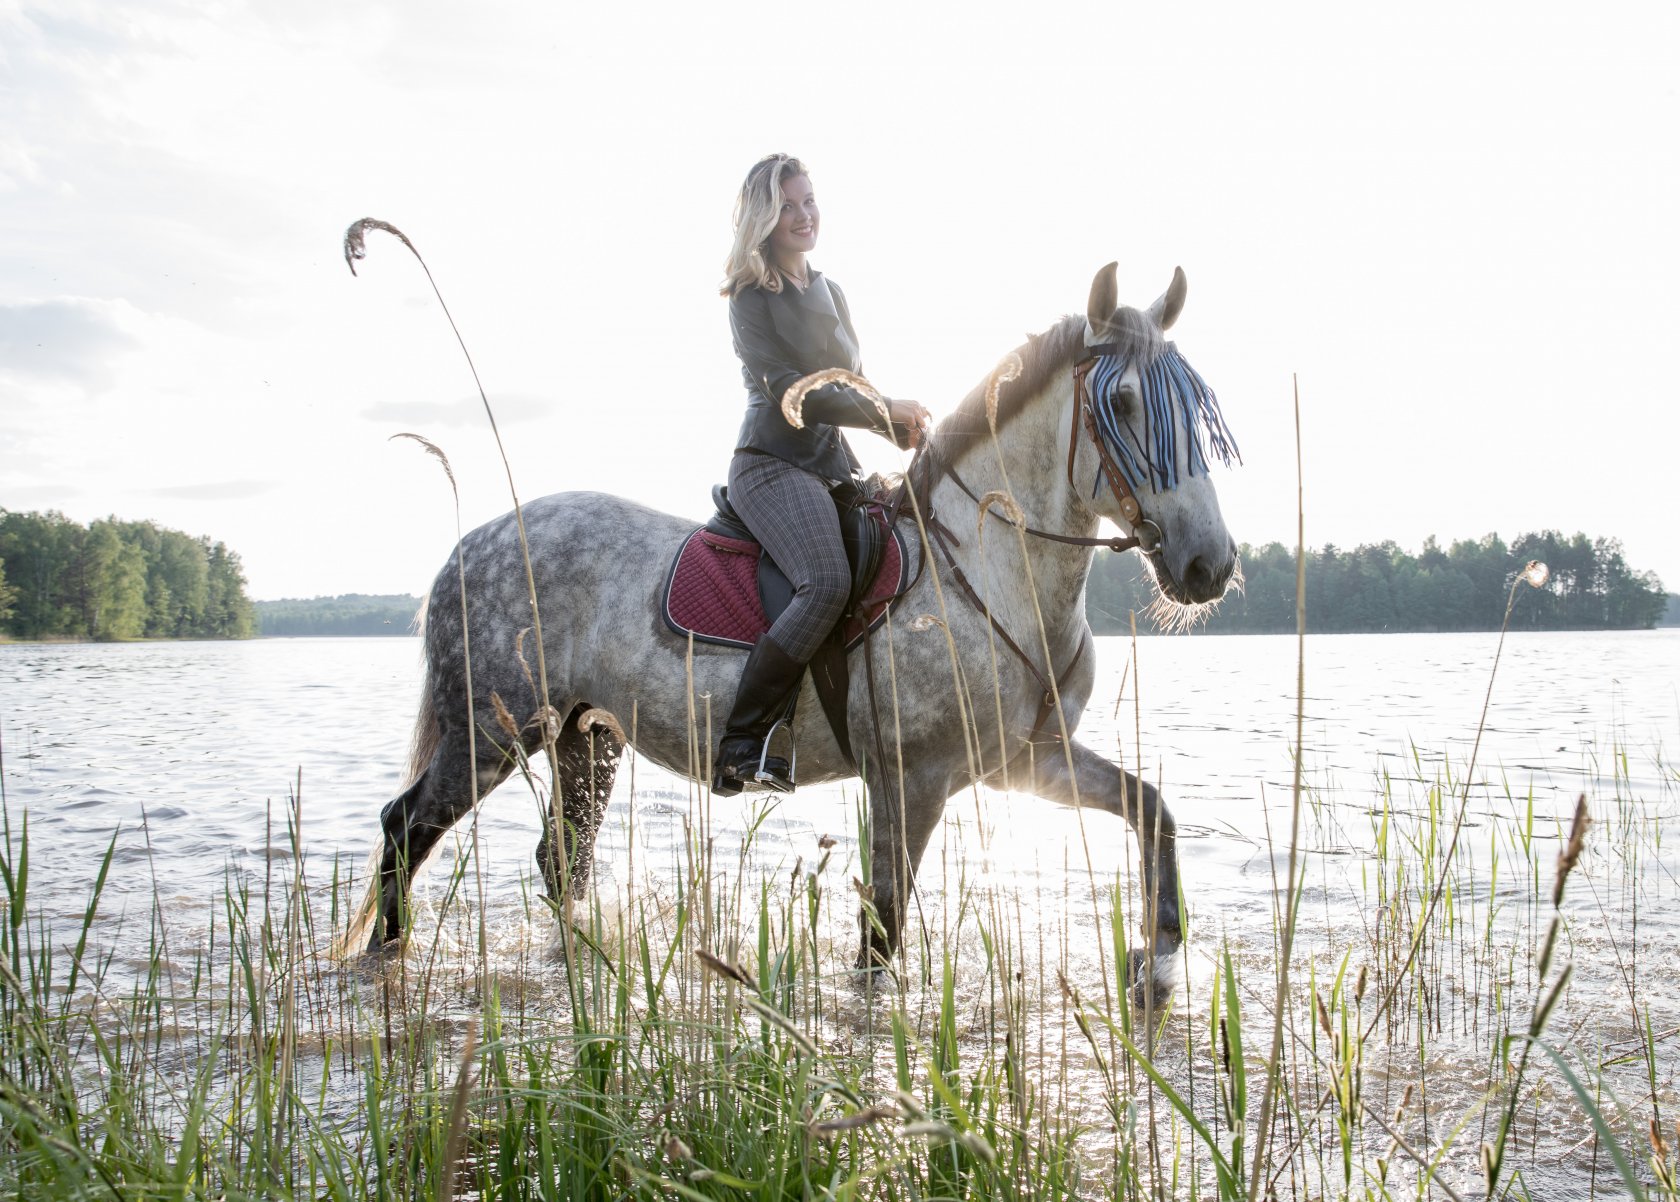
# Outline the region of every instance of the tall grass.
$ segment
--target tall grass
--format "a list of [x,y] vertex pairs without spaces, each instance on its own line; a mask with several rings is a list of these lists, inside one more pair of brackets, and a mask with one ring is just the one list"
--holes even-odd
[[[1636,798],[1623,759],[1612,798],[1581,798],[1568,829],[1529,792],[1486,787],[1471,763],[1376,776],[1371,794],[1349,808],[1319,795],[1304,777],[1298,725],[1288,858],[1263,923],[1219,916],[1187,897],[1186,988],[1167,1011],[1134,1011],[1109,983],[1145,913],[1132,873],[1098,874],[1089,851],[1054,899],[987,884],[986,813],[950,837],[899,974],[849,972],[856,908],[870,901],[868,798],[857,797],[856,863],[824,838],[788,866],[760,852],[767,807],[718,828],[709,796],[695,795],[664,888],[645,888],[633,866],[622,891],[592,893],[571,918],[528,879],[518,915],[487,902],[473,836],[446,856],[410,909],[411,935],[401,955],[376,963],[335,961],[324,953],[356,922],[357,867],[309,854],[301,786],[279,814],[290,872],[228,876],[208,931],[182,933],[160,901],[116,926],[102,911],[117,838],[90,872],[80,924],[57,930],[31,904],[29,819],[0,800],[0,1193],[27,1199],[752,1198],[992,1199],[1551,1198],[1588,1189],[1676,1198],[1674,1008],[1651,990],[1648,908],[1673,901],[1661,839],[1673,798]],[[711,737],[703,703],[689,699],[699,766]],[[537,765],[523,765],[539,812],[553,801]],[[1571,1005],[1582,976],[1596,979],[1585,1014]],[[1572,872],[1592,897],[1564,904]],[[558,930],[555,947],[527,933]]]
[[[567,954],[529,938],[490,937],[490,976],[479,974],[480,934],[520,926],[518,915],[478,907],[467,840],[419,892],[406,954],[376,969],[323,958],[360,882],[335,861],[318,865],[300,842],[301,797],[277,818],[276,841],[300,844],[286,873],[230,877],[209,930],[188,940],[159,906],[116,929],[101,909],[116,839],[89,875],[83,922],[59,931],[32,915],[28,818],[6,812],[0,849],[0,1191],[32,1198],[717,1197],[1248,1198],[1257,1164],[1264,1198],[1564,1197],[1596,1177],[1606,1194],[1674,1196],[1672,1002],[1636,991],[1620,1016],[1603,1015],[1603,981],[1576,1007],[1572,955],[1606,937],[1637,944],[1628,913],[1558,895],[1557,848],[1595,890],[1635,890],[1667,813],[1626,799],[1594,809],[1592,826],[1551,826],[1521,794],[1483,827],[1480,855],[1447,864],[1444,839],[1459,781],[1442,776],[1381,782],[1348,891],[1364,910],[1317,918],[1310,872],[1288,892],[1303,914],[1270,1149],[1261,1156],[1257,1122],[1278,969],[1269,932],[1197,916],[1189,989],[1153,1030],[1102,998],[1092,940],[1121,962],[1139,907],[1121,876],[1101,887],[1095,907],[988,886],[976,831],[955,831],[925,917],[938,937],[912,941],[902,981],[848,972],[861,866],[814,842],[796,866],[764,864],[757,842],[768,812],[750,813],[731,848],[698,808],[664,886],[592,897]],[[551,920],[535,877],[523,903],[532,930]],[[1406,958],[1434,890],[1445,894],[1410,965]],[[1378,996],[1398,983],[1389,1013],[1370,1023]]]

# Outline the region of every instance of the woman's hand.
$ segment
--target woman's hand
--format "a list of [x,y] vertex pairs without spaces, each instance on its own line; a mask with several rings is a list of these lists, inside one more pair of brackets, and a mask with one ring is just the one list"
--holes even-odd
[[890,419],[895,426],[903,427],[906,431],[909,448],[913,450],[919,446],[931,424],[931,413],[918,402],[894,399],[889,401]]

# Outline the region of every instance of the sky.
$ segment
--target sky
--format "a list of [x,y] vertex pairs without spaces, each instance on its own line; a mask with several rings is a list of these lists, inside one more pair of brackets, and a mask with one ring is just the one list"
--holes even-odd
[[[1674,529],[1680,184],[1680,7],[1671,3],[1207,4],[638,4],[111,0],[0,1],[0,508],[144,520],[224,541],[241,555],[253,598],[426,591],[462,530],[509,509],[511,491],[466,363],[422,271],[396,240],[375,233],[355,278],[340,253],[344,229],[363,216],[397,224],[424,254],[490,395],[521,499],[574,488],[609,491],[700,520],[729,460],[744,401],[719,284],[739,180],[759,155],[785,150],[809,163],[824,222],[812,263],[844,285],[875,386],[944,414],[1022,337],[1083,309],[1096,269],[1118,259],[1122,301],[1147,305],[1183,266],[1190,298],[1171,337],[1218,394],[1245,461],[1216,475],[1226,521],[1239,542],[1295,542],[1297,381],[1307,543],[1423,543],[1549,529],[1620,538],[1630,563],[1680,589],[1680,537]],[[871,469],[897,466],[897,451],[861,432],[852,439]],[[435,462],[399,432],[422,434],[450,456],[460,500]]]

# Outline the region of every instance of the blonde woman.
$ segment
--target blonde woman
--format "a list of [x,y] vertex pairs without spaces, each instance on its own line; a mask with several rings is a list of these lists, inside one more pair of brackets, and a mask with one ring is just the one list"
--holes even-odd
[[729,498],[735,510],[796,588],[793,601],[750,652],[715,760],[713,792],[732,795],[745,787],[793,788],[789,764],[778,756],[763,760],[765,780],[757,779],[768,731],[787,711],[808,663],[841,616],[850,588],[849,568],[831,488],[854,477],[859,465],[839,427],[864,428],[913,448],[929,423],[928,411],[912,401],[889,401],[890,420],[856,390],[834,383],[809,393],[803,404],[804,427],[796,429],[785,420],[780,407],[784,392],[801,377],[831,367],[861,373],[858,343],[843,292],[806,261],[819,236],[820,214],[809,174],[797,158],[772,154],[753,165],[740,190],[722,294],[728,298],[734,349],[741,362],[748,405],[728,474]]

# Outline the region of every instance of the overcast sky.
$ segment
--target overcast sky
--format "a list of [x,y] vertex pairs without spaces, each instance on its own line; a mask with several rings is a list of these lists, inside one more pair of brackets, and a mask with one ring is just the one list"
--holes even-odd
[[[453,544],[455,519],[444,474],[400,430],[427,435],[453,459],[467,527],[507,509],[510,497],[468,371],[418,267],[394,240],[376,236],[356,279],[339,254],[344,227],[367,215],[400,225],[429,259],[497,409],[521,496],[601,488],[699,518],[725,469],[744,402],[718,285],[735,188],[755,157],[782,149],[808,161],[825,218],[814,263],[845,285],[873,382],[943,414],[1022,336],[1082,308],[1096,268],[1118,258],[1123,300],[1146,305],[1183,265],[1191,288],[1174,340],[1218,393],[1247,463],[1218,477],[1225,517],[1240,542],[1293,541],[1296,506],[1290,375],[1300,374],[1309,544],[1450,539],[1551,528],[1621,537],[1631,562],[1680,589],[1674,491],[1680,211],[1680,7],[1672,3],[1316,5],[510,4],[0,0],[0,507],[143,519],[222,540],[241,553],[254,597],[425,590]],[[895,453],[858,434],[871,466],[891,466]]]

